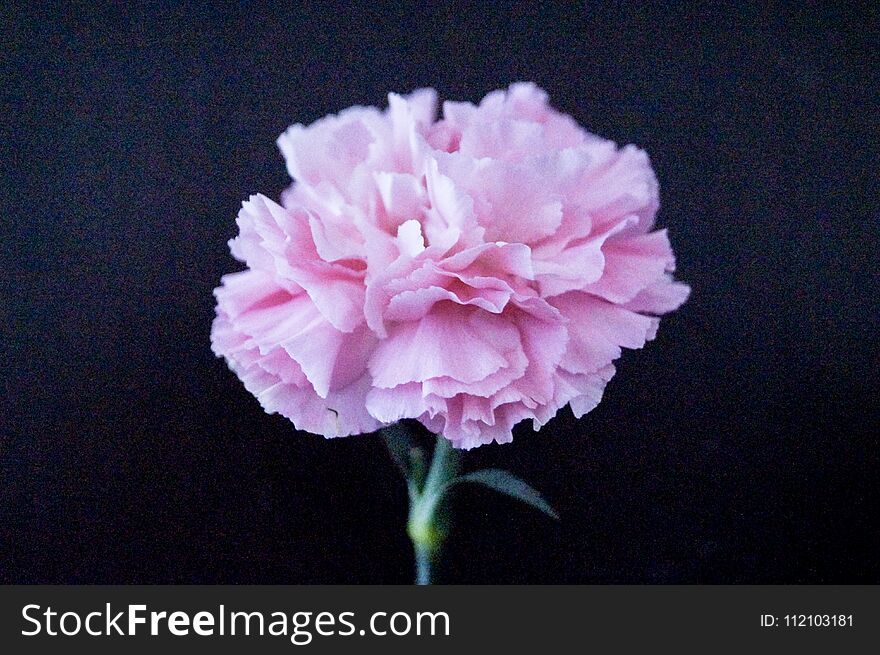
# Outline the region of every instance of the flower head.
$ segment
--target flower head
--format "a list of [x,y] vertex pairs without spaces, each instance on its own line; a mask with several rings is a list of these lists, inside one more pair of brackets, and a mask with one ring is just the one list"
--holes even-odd
[[224,358],[268,412],[280,412],[301,429],[330,437],[369,432],[404,418],[416,419],[462,448],[510,440],[513,425],[530,418],[538,429],[568,403],[578,417],[596,407],[623,348],[639,348],[655,336],[660,316],[684,303],[689,287],[673,280],[674,258],[665,230],[652,230],[658,206],[658,185],[646,154],[632,145],[622,148],[587,132],[548,105],[545,92],[525,82],[487,95],[479,104],[444,102],[441,120],[435,120],[435,91],[423,89],[405,97],[391,94],[387,111],[356,106],[307,126],[293,125],[277,140],[294,181],[278,204],[259,194],[245,202],[238,218],[239,235],[230,242],[232,254],[248,268],[226,276],[216,290],[217,312],[211,335],[214,352]]

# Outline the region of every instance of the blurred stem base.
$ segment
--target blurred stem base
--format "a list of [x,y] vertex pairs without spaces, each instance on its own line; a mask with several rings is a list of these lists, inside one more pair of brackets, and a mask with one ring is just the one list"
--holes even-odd
[[433,578],[435,553],[430,551],[417,542],[413,542],[415,557],[416,572],[415,585],[428,585],[432,584]]

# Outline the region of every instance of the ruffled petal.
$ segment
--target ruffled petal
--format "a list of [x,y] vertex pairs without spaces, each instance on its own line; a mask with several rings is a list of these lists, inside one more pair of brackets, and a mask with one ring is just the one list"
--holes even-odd
[[353,333],[341,333],[327,321],[306,293],[292,294],[272,283],[262,271],[250,270],[224,277],[222,286],[215,291],[218,300],[217,313],[211,332],[212,350],[224,358],[268,412],[279,412],[291,419],[298,428],[333,436],[375,430],[380,424],[365,411],[366,394],[372,382],[366,368],[367,357],[372,350],[374,338],[365,325]]
[[386,338],[379,342],[369,362],[369,367],[375,387],[390,388],[411,382],[423,382],[430,379],[448,377],[467,383],[479,382],[509,363],[504,353],[518,345],[518,335],[514,326],[474,312],[449,310],[442,312],[432,312],[416,323],[403,323],[394,327]]
[[264,409],[269,413],[278,413],[291,420],[296,428],[330,438],[373,432],[384,426],[366,411],[366,396],[370,388],[369,376],[365,375],[358,381],[342,389],[329,393],[327,398],[321,398],[311,389],[280,383],[272,384],[260,391],[249,389],[257,398]]
[[645,316],[586,293],[573,292],[553,299],[552,303],[568,321],[569,343],[560,367],[572,373],[588,374],[597,372],[621,356],[621,348],[638,349],[655,337],[659,320],[655,317]]
[[650,314],[659,315],[671,312],[677,309],[686,301],[690,294],[690,287],[683,283],[673,280],[672,276],[667,274],[641,291],[631,300],[625,304],[626,308],[632,311]]
[[300,124],[293,125],[278,138],[277,144],[283,155],[290,175],[299,182],[314,186],[326,181],[344,193],[353,170],[370,156],[370,148],[384,128],[382,114],[373,108],[353,107],[335,116],[329,116],[307,127]]
[[295,210],[287,209],[258,194],[244,204],[238,220],[242,232],[236,240],[243,252],[257,252],[260,259],[247,261],[251,268],[274,273],[277,279],[286,281],[304,289],[321,312],[337,329],[348,332],[353,330],[363,322],[364,287],[362,282],[364,275],[363,269],[322,260],[314,243],[309,213],[305,209]]
[[625,303],[633,299],[644,289],[663,278],[665,273],[674,270],[675,259],[665,229],[646,234],[608,239],[601,248],[605,262],[602,276],[595,282],[582,289],[614,303]]

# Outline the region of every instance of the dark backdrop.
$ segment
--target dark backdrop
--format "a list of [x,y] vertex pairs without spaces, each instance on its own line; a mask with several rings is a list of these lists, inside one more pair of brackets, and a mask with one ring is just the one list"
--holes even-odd
[[694,286],[691,301],[662,324],[659,338],[645,350],[626,353],[600,407],[578,422],[566,409],[537,436],[520,426],[513,445],[484,447],[469,456],[471,464],[507,466],[542,490],[564,517],[559,524],[476,488],[460,500],[444,579],[451,582],[880,582],[877,418],[878,318],[878,25],[876,9],[742,7],[722,13],[679,2],[666,7],[525,5],[512,10],[429,2],[404,8],[350,8],[310,3],[270,12],[257,6],[171,9],[163,2],[106,12],[69,3],[55,10],[5,5],[2,10],[3,138],[3,375],[0,510],[0,579],[9,582],[150,583],[409,582],[412,556],[402,527],[407,504],[403,487],[376,436],[331,440],[295,432],[285,419],[267,415],[208,347],[214,288],[222,274],[238,268],[226,250],[240,202],[254,191],[275,195],[289,182],[273,140],[290,122],[308,122],[355,103],[384,105],[386,93],[434,85],[443,98],[472,100],[516,80],[533,80],[547,89],[554,104],[596,133],[648,149],[662,184],[660,224],[670,228],[682,278]]

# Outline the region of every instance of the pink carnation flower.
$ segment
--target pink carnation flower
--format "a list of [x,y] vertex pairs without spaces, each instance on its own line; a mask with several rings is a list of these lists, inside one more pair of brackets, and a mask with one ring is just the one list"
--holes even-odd
[[479,105],[445,101],[441,120],[435,120],[436,94],[428,88],[403,97],[391,93],[387,110],[356,106],[307,126],[293,125],[277,140],[294,182],[278,204],[259,194],[245,202],[238,218],[239,235],[230,242],[232,254],[248,268],[226,276],[216,290],[217,312],[211,335],[214,352],[225,359],[267,411],[289,417],[297,428],[331,437],[368,432],[405,418],[416,419],[460,448],[511,440],[513,425],[530,418],[536,430],[568,403],[578,417],[596,407],[623,348],[639,348],[655,336],[660,315],[679,307],[690,293],[686,285],[673,281],[674,257],[665,230],[652,230],[658,206],[658,185],[645,153],[632,145],[621,148],[580,128],[573,119],[548,107],[546,94],[530,83],[488,94]]

